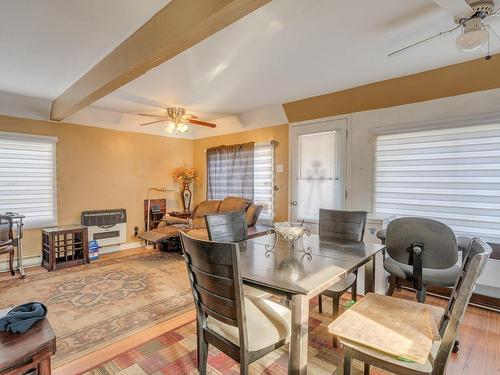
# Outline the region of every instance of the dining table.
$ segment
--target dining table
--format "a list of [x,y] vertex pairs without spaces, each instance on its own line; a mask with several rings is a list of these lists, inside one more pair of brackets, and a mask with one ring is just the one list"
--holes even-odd
[[365,293],[374,292],[375,284],[375,256],[383,250],[384,246],[380,244],[339,240],[324,240],[314,234],[302,237],[300,246],[293,246],[292,242],[280,239],[276,240],[275,233],[246,240],[240,247],[240,269],[244,284],[267,291],[275,295],[285,297],[291,310],[291,329],[288,374],[307,374],[309,305],[310,300],[331,286],[340,281],[353,271],[364,265],[364,273]]

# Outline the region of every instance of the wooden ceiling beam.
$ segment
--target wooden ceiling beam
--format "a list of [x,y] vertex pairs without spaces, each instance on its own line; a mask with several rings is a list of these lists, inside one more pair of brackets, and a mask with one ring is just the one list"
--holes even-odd
[[[138,30],[118,46],[52,102],[50,119],[54,121],[61,121],[143,74],[154,67],[170,59],[255,10],[270,2],[272,0],[172,0]],[[113,27],[111,18],[109,27]]]

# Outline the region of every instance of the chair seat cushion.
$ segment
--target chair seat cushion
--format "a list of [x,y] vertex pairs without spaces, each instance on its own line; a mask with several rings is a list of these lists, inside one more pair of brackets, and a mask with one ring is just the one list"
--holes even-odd
[[[449,287],[453,287],[460,271],[460,266],[456,265],[446,269],[435,269],[423,268],[422,276],[424,285],[446,286]],[[398,278],[411,281],[413,278],[413,271],[412,266],[398,262],[390,257],[387,257],[384,261],[384,269],[392,275]]]
[[347,277],[341,280],[327,289],[323,292],[320,294],[325,295],[338,294],[342,294],[350,288],[356,281],[356,277],[353,273],[349,273]]
[[254,298],[268,298],[272,296],[272,294],[264,291],[260,289],[248,286],[249,285],[244,285],[243,288],[245,297]]
[[351,349],[371,357],[376,360],[374,362],[378,363],[385,362],[400,367],[408,369],[414,372],[425,374],[432,374],[432,365],[430,361],[435,359],[438,351],[441,344],[441,340],[437,340],[433,342],[429,358],[425,363],[421,364],[420,363],[404,361],[377,350],[372,349],[366,346],[350,341],[346,339],[340,338],[340,342],[345,346]]
[[[269,300],[261,298],[245,298],[245,305],[247,325],[249,351],[256,351],[275,344],[284,339],[288,340],[290,336],[291,314],[290,309]],[[221,322],[214,318],[209,316],[206,322],[208,328],[236,345],[240,346],[238,328]]]

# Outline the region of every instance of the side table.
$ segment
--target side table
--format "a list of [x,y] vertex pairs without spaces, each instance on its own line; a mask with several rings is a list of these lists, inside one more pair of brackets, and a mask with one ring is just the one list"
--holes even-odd
[[53,331],[47,319],[43,319],[32,326],[26,333],[20,334],[16,334],[5,332],[0,332],[0,375],[22,375],[32,370],[37,370],[38,375],[51,375],[51,357],[56,353],[56,339]]
[[88,231],[86,226],[78,225],[73,226],[55,227],[42,229],[42,264],[46,269],[50,271],[82,264],[89,263]]

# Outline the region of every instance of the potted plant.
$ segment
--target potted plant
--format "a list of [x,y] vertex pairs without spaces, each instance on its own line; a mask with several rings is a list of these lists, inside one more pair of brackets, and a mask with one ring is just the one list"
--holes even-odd
[[181,193],[182,202],[184,211],[189,211],[192,197],[192,193],[190,189],[190,185],[195,181],[198,181],[199,179],[198,175],[194,168],[178,167],[172,171],[171,175],[174,179],[176,181],[180,184],[182,188]]

